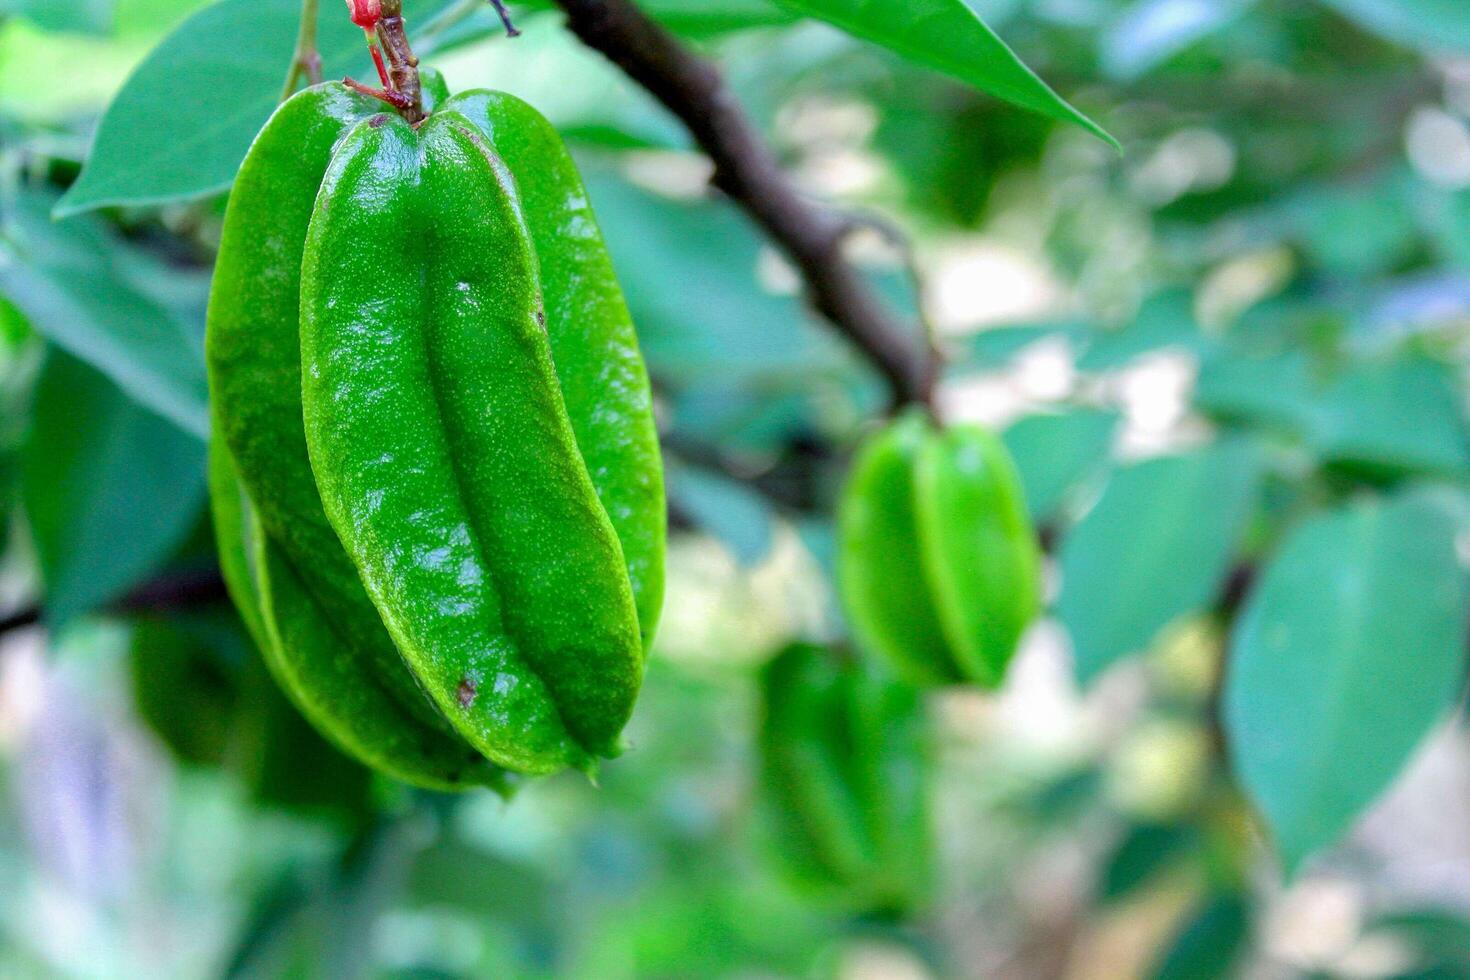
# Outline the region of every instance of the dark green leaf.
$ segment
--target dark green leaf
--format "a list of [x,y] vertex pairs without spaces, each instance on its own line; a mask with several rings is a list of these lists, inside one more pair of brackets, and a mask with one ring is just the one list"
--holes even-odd
[[1095,410],[1078,410],[1058,415],[1037,415],[1023,418],[1006,429],[1001,436],[1020,470],[1028,508],[1035,522],[1044,522],[1052,518],[1071,492],[1106,465],[1117,416],[1111,412]]
[[1243,898],[1233,895],[1219,897],[1206,904],[1175,938],[1152,973],[1152,980],[1221,980],[1235,976],[1239,961],[1246,950],[1250,929],[1249,910]]
[[1385,38],[1431,52],[1470,51],[1470,7],[1459,0],[1321,0],[1323,3]]
[[[47,216],[51,198],[35,194],[20,194],[6,230],[13,261],[0,266],[0,287],[38,330],[56,344],[101,371],[131,397],[201,439],[208,435],[207,391],[202,348],[203,320],[201,304],[188,316],[191,296],[166,306],[158,294],[164,287],[178,289],[178,276],[147,256],[127,251],[129,247],[90,217],[54,222]],[[191,292],[202,277],[184,283]]]
[[233,618],[218,614],[187,614],[166,618],[159,616],[142,617],[135,623],[129,661],[134,706],[141,718],[180,760],[201,765],[216,765],[223,760],[231,740],[243,666],[254,654]]
[[1194,827],[1175,824],[1139,824],[1130,829],[1104,867],[1098,891],[1100,901],[1113,901],[1130,896],[1140,888],[1156,880],[1200,843],[1199,833]]
[[1232,554],[1256,501],[1262,469],[1259,451],[1245,440],[1229,440],[1187,455],[1155,459],[1116,472],[1098,502],[1062,541],[1060,560],[1062,589],[1056,612],[1072,636],[1076,674],[1085,684],[1120,657],[1143,649],[1162,628],[1181,615],[1205,608],[1227,571]]
[[1447,513],[1424,497],[1410,496],[1386,502],[1373,499],[1308,521],[1291,534],[1249,598],[1232,639],[1225,702],[1225,722],[1236,772],[1271,829],[1285,866],[1293,870],[1311,853],[1333,842],[1397,774],[1429,728],[1446,713],[1461,685],[1466,614],[1464,585],[1454,546],[1455,528]]
[[182,540],[195,522],[204,497],[204,447],[198,440],[136,404],[99,373],[55,349],[48,356],[38,386],[33,426],[23,451],[22,491],[46,590],[46,612],[55,624],[114,600],[155,570]]
[[993,95],[1053,118],[1077,123],[1116,147],[1116,140],[1050,89],[989,29],[963,0],[906,0],[902,5],[876,0],[777,0],[780,4],[796,12],[825,21],[857,37],[882,45],[913,61],[951,75]]

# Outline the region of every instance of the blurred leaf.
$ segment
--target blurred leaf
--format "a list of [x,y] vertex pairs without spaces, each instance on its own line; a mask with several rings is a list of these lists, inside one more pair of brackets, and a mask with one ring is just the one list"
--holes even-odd
[[1005,367],[1020,352],[1033,344],[1052,338],[1083,340],[1090,334],[1090,326],[1079,321],[1062,321],[994,327],[980,330],[961,338],[958,342],[959,352],[949,360],[950,370],[992,370]]
[[216,765],[224,760],[234,729],[242,668],[254,654],[231,619],[223,615],[179,615],[168,617],[149,615],[135,622],[129,660],[134,708],[179,760],[199,765]]
[[[200,196],[228,189],[252,140],[278,103],[298,30],[301,0],[222,0],[197,11],[169,35],[132,74],[101,118],[89,157],[80,176],[55,207],[58,217],[108,205],[139,205]],[[319,46],[325,78],[361,73],[370,65],[362,33],[344,16],[323,16],[320,20]],[[440,1],[414,14],[427,20],[446,0]]]
[[1329,273],[1352,280],[1386,274],[1411,254],[1420,237],[1406,189],[1412,179],[1398,171],[1389,171],[1366,183],[1311,188],[1291,203],[1306,254]]
[[1297,350],[1265,357],[1248,356],[1233,349],[1226,348],[1212,352],[1202,360],[1194,393],[1195,406],[1217,420],[1229,423],[1246,424],[1301,433],[1309,426],[1316,404],[1309,358]]
[[1470,972],[1470,923],[1463,914],[1451,909],[1424,908],[1418,910],[1394,912],[1374,920],[1364,930],[1365,936],[1389,938],[1396,944],[1409,946],[1416,955],[1413,969],[1401,975],[1406,978],[1435,977],[1462,978]]
[[[670,30],[690,37],[705,38],[753,27],[787,24],[796,19],[795,15],[766,0],[641,0],[639,6]],[[547,0],[533,0],[526,6],[538,9],[555,9]]]
[[15,16],[29,19],[38,26],[48,31],[104,34],[112,27],[114,0],[0,0],[0,17]]
[[6,228],[12,260],[0,266],[0,287],[39,331],[56,344],[100,370],[131,397],[199,438],[208,437],[207,388],[203,359],[203,319],[201,305],[194,320],[186,318],[184,301],[173,308],[161,302],[159,292],[187,282],[148,256],[135,252],[90,217],[53,223],[48,216],[50,197],[24,192],[17,197]]
[[1100,38],[1100,59],[1105,72],[1113,78],[1126,81],[1139,78],[1196,42],[1227,25],[1252,4],[1255,0],[1132,0]]
[[50,351],[37,388],[34,423],[23,451],[22,491],[45,586],[47,618],[56,625],[117,598],[156,569],[190,530],[204,498],[204,447],[200,442],[130,400],[109,381],[66,353]]
[[1421,49],[1431,54],[1470,51],[1470,7],[1459,0],[1319,0],[1323,3],[1384,38]]
[[795,19],[791,13],[766,0],[646,0],[640,5],[670,29],[687,35],[703,37],[751,27],[789,23]]
[[[488,3],[465,24],[439,36],[425,50],[415,41],[415,51],[432,63],[442,63],[459,89],[486,87],[506,90],[532,104],[552,122],[567,141],[603,148],[686,148],[691,144],[687,131],[643,89],[565,29],[561,14],[543,13],[517,19],[523,33],[511,43],[503,40],[498,19]],[[463,32],[476,29],[491,40],[439,61],[438,51],[464,43]],[[433,29],[431,21],[422,21],[425,32]]]
[[1247,949],[1250,927],[1248,906],[1242,896],[1231,895],[1219,897],[1204,905],[1175,938],[1150,975],[1153,980],[1222,980],[1235,976],[1239,962]]
[[656,377],[683,381],[708,379],[724,386],[753,376],[811,383],[814,373],[841,367],[845,360],[829,335],[812,324],[797,297],[766,292],[756,278],[759,258],[765,245],[744,219],[724,204],[665,199],[612,176],[589,172],[589,190],[638,329],[640,343]]
[[1205,342],[1195,323],[1192,294],[1185,290],[1167,290],[1151,297],[1144,302],[1133,319],[1120,328],[1095,328],[1079,337],[1084,351],[1076,363],[1079,370],[1092,372],[1116,369],[1142,355],[1169,348],[1199,350]]
[[1200,835],[1194,827],[1178,824],[1140,824],[1132,827],[1104,866],[1098,893],[1099,899],[1104,902],[1116,901],[1131,896],[1139,889],[1155,881],[1200,844]]
[[1089,477],[1101,471],[1108,461],[1111,442],[1118,418],[1113,412],[1083,409],[1056,415],[1034,415],[1018,420],[1001,435],[1020,471],[1028,509],[1035,523],[1043,523],[1051,519],[1070,493]]
[[1056,611],[1072,637],[1077,677],[1086,684],[1119,658],[1146,648],[1158,631],[1178,617],[1206,606],[1228,570],[1230,559],[1256,502],[1263,462],[1254,444],[1235,438],[1186,455],[1154,459],[1115,472],[1097,503],[1062,541],[1059,558],[1062,588]]
[[670,501],[697,525],[724,543],[739,562],[746,567],[760,563],[769,552],[774,538],[773,513],[765,498],[745,485],[710,471],[686,466],[668,466],[667,471]]
[[853,35],[891,49],[906,58],[948,74],[1000,98],[1049,117],[1078,124],[1117,148],[1116,140],[1053,92],[986,26],[964,0],[908,0],[900,6],[878,0],[776,0],[791,10],[828,22]]
[[1446,364],[1410,354],[1350,367],[1324,394],[1315,408],[1308,442],[1325,458],[1343,465],[1391,474],[1414,473],[1455,476],[1470,475],[1470,431],[1465,424],[1464,397],[1457,371]]
[[251,657],[241,683],[242,711],[234,725],[233,767],[256,803],[326,820],[348,827],[364,825],[371,814],[372,773],[360,763],[342,753],[311,726],[281,690],[259,657]]
[[1308,855],[1332,842],[1394,778],[1429,728],[1445,714],[1461,687],[1466,609],[1464,585],[1454,546],[1455,527],[1444,511],[1422,498],[1411,496],[1388,501],[1369,500],[1310,520],[1294,530],[1252,591],[1233,635],[1225,697],[1225,723],[1236,772],[1269,825],[1286,869],[1293,872]]

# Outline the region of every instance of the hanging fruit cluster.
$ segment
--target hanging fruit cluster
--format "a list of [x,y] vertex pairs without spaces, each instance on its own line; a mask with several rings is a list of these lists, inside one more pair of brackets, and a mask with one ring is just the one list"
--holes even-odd
[[504,93],[477,91],[448,98],[436,76],[424,73],[426,119],[413,125],[360,92],[329,82],[286,100],[254,141],[231,195],[210,302],[206,343],[215,431],[211,455],[212,498],[226,581],[278,681],[308,719],[344,751],[385,773],[424,787],[506,786],[507,774],[595,768],[597,758],[613,756],[636,699],[662,600],[665,523],[662,473],[647,377],[629,316],[575,166],[552,126],[531,107]]

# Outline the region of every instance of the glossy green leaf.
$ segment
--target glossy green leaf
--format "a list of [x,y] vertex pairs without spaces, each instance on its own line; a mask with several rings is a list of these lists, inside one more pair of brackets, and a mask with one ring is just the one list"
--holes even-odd
[[1108,411],[1079,410],[1057,415],[1033,415],[1020,420],[1002,432],[1002,438],[1020,471],[1028,509],[1035,521],[1044,522],[1052,518],[1071,492],[1106,465],[1117,416]]
[[1286,868],[1294,870],[1311,853],[1333,842],[1398,773],[1429,728],[1447,712],[1462,684],[1466,607],[1463,574],[1455,555],[1453,522],[1444,510],[1420,495],[1385,502],[1370,500],[1313,519],[1293,530],[1251,594],[1232,638],[1225,702],[1225,724],[1236,772],[1269,826]]
[[[193,14],[153,50],[129,78],[100,121],[90,154],[80,177],[56,205],[59,217],[102,206],[150,204],[220,192],[229,186],[252,140],[278,102],[298,29],[300,0],[222,0]],[[362,33],[335,9],[320,18],[319,48],[326,78],[372,73]],[[427,20],[443,1],[409,14]]]
[[69,355],[53,350],[48,356],[37,388],[34,423],[22,453],[22,493],[45,587],[45,608],[49,619],[57,624],[117,598],[158,568],[195,523],[204,499],[204,446],[201,442],[133,402],[108,380]]
[[1235,547],[1257,499],[1262,463],[1258,450],[1245,440],[1228,440],[1190,454],[1150,460],[1116,472],[1097,503],[1062,541],[1060,560],[1062,588],[1056,612],[1072,636],[1076,674],[1084,684],[1121,657],[1144,649],[1161,629],[1180,616],[1206,607],[1226,574]]
[[1470,51],[1470,7],[1460,0],[1318,0],[1366,29],[1390,40],[1430,52]]
[[1018,59],[1012,50],[987,27],[965,0],[908,0],[900,5],[879,0],[777,0],[782,5],[796,12],[827,22],[855,36],[889,48],[905,58],[946,73],[1002,99],[1050,117],[1076,123],[1116,147],[1116,140],[1059,96]]
[[8,257],[0,251],[0,287],[36,328],[51,341],[101,371],[131,397],[201,439],[208,435],[207,394],[202,351],[202,277],[181,278],[151,256],[135,252],[98,222],[85,217],[56,223],[47,216],[51,198],[37,194],[18,194],[5,231]]

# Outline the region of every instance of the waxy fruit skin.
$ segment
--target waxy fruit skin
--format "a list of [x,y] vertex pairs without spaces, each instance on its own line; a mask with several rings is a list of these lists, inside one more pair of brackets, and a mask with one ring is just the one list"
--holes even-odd
[[[223,567],[236,603],[282,686],[315,725],[356,758],[407,782],[435,788],[509,785],[506,770],[542,774],[617,754],[662,602],[665,522],[662,473],[648,381],[631,322],[575,167],[555,131],[530,106],[498,93],[468,92],[449,102],[437,77],[425,75],[426,104],[438,110],[417,128],[335,82],[306,89],[283,104],[256,139],[232,192],[211,299],[207,343],[215,427],[210,470]],[[487,129],[526,176],[524,198]]]
[[910,412],[875,434],[859,451],[839,508],[839,591],[856,639],[917,684],[942,684],[968,681],[990,689],[999,685],[1024,631],[1040,608],[1040,551],[1026,510],[1019,476],[1002,442],[987,430],[968,424],[937,431],[925,416]]

